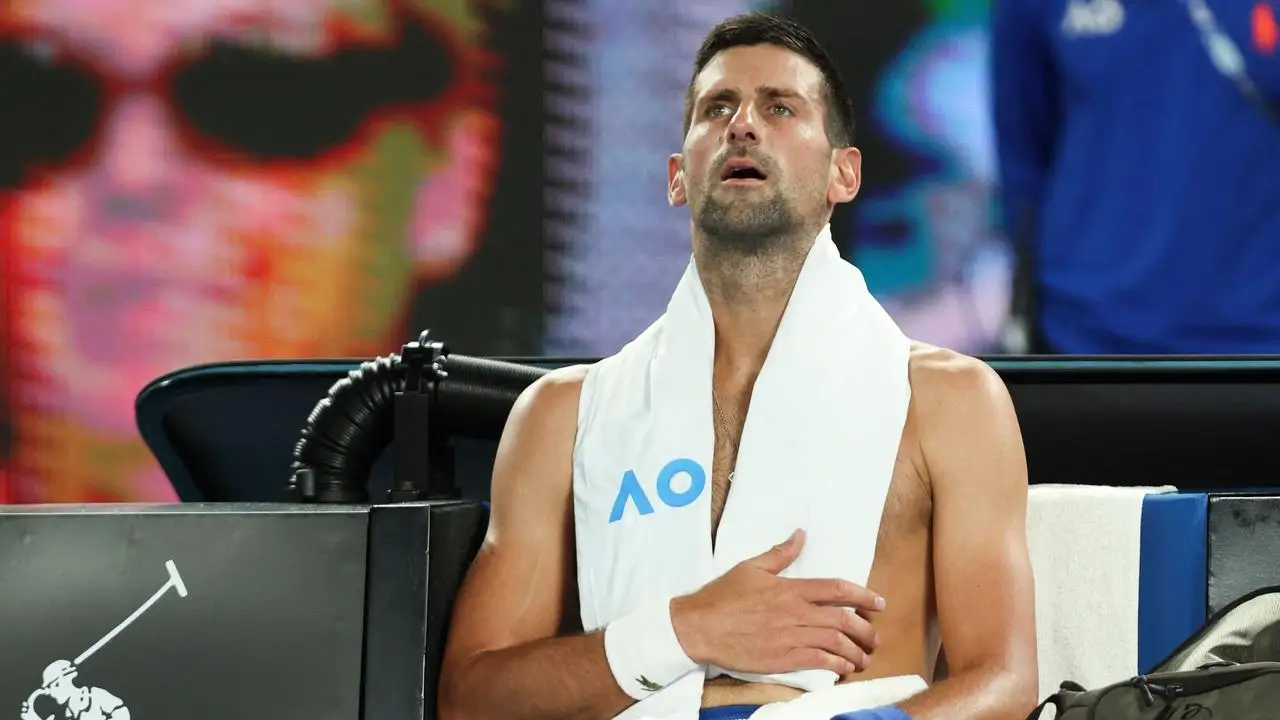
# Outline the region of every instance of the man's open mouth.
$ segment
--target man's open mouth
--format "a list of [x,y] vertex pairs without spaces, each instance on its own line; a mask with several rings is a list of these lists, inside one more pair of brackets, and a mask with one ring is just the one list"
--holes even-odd
[[757,163],[749,159],[731,159],[723,166],[721,177],[722,182],[737,183],[746,183],[761,182],[768,178]]

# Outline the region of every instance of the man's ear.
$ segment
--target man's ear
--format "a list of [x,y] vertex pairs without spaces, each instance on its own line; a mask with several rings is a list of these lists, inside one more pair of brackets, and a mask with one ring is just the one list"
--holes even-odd
[[834,204],[845,203],[854,199],[860,189],[861,177],[861,152],[856,148],[852,147],[836,148],[833,153],[830,177],[828,189],[828,201]]
[[679,207],[685,205],[687,201],[684,173],[682,166],[682,155],[677,153],[670,156],[668,162],[668,175],[669,179],[668,196],[669,204],[674,207]]

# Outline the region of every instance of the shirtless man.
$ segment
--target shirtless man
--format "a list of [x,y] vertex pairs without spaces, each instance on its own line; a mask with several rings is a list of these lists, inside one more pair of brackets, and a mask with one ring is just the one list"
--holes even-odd
[[[670,601],[671,626],[682,648],[695,663],[756,673],[819,668],[835,670],[845,682],[914,674],[931,681],[929,688],[895,706],[913,720],[1022,720],[1035,705],[1037,688],[1033,586],[1025,535],[1027,475],[1019,427],[1007,392],[997,375],[978,360],[915,343],[908,365],[911,399],[879,532],[867,590],[843,581],[778,578],[800,551],[803,534],[741,564],[695,592]],[[803,28],[775,17],[752,15],[725,21],[710,33],[698,55],[687,97],[683,151],[669,160],[672,204],[691,206],[694,254],[715,321],[713,528],[723,509],[750,396],[812,239],[828,221],[834,206],[857,195],[861,155],[852,145],[852,110],[829,58]],[[458,599],[440,685],[440,718],[611,718],[637,702],[614,681],[601,632],[582,632],[577,603],[572,465],[582,383],[588,369],[577,367],[549,373],[526,391],[512,410],[498,451],[492,485],[492,518],[486,539]],[[794,688],[719,677],[706,681],[703,708],[783,702],[802,693]],[[727,147],[755,159],[770,173],[751,191],[717,187]],[[937,622],[946,676],[936,676],[929,632]],[[748,252],[723,252],[724,232],[756,245]],[[777,219],[793,219],[790,231],[770,237],[761,227],[788,227]],[[823,612],[829,604],[857,608],[858,614]]]

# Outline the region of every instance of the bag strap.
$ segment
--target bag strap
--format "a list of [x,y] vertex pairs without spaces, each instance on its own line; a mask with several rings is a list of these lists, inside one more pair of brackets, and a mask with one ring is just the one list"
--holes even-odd
[[1073,681],[1065,681],[1060,684],[1059,691],[1049,696],[1033,710],[1026,720],[1038,720],[1043,712],[1049,705],[1053,705],[1058,716],[1062,715],[1067,698],[1067,694],[1078,695],[1086,692],[1086,688]]
[[1059,694],[1054,694],[1038,705],[1025,720],[1039,720],[1044,709],[1052,704],[1060,717],[1062,710],[1058,702]]

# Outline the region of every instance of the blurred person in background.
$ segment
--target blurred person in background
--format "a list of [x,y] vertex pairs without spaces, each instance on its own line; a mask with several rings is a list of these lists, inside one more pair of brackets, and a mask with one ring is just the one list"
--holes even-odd
[[[997,347],[1009,306],[1011,254],[993,213],[997,183],[989,101],[990,0],[923,0],[930,15],[877,77],[869,108],[868,138],[884,137],[913,170],[904,178],[893,172],[893,162],[882,149],[875,163],[896,179],[893,185],[865,190],[857,207],[850,209],[859,223],[853,230],[853,260],[864,273],[870,287],[906,334],[930,343],[968,353],[989,353]],[[863,151],[873,158],[874,144]]]
[[1280,49],[1279,0],[994,0],[992,42],[994,108],[1005,226],[1014,241],[1021,267],[1008,346],[1010,350],[1078,354],[1280,353]]
[[496,153],[497,125],[482,78],[484,26],[475,3],[458,0],[8,0],[0,8],[0,283],[6,294],[0,326],[6,422],[0,422],[0,485],[8,474],[12,501],[169,500],[173,490],[135,432],[134,399],[144,385],[167,372],[198,363],[244,358],[374,355],[398,338],[417,285],[455,273],[475,250]]

